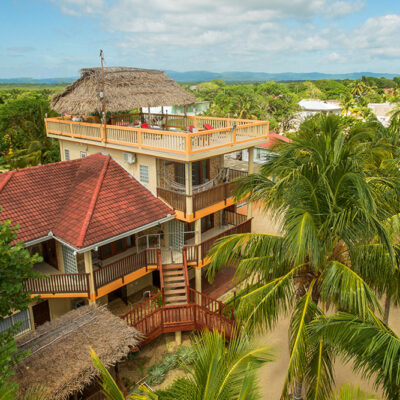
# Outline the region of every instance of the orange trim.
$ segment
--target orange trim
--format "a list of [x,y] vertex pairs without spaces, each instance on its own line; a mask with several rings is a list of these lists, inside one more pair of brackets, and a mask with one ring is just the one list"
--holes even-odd
[[147,271],[145,267],[138,270],[124,277],[124,281],[123,283],[121,278],[113,282],[98,289],[98,293],[96,297],[96,299],[97,299],[107,294],[136,280],[141,278],[146,275],[150,273],[154,270],[158,268],[156,266],[154,267],[149,267],[148,266]]
[[55,298],[88,298],[88,293],[86,292],[82,293],[70,293],[42,294],[31,294],[31,298],[36,298],[34,297],[40,296],[40,298],[48,299]]
[[235,204],[233,197],[231,197],[226,200],[226,204],[225,201],[223,201],[219,202],[201,210],[195,212],[195,214],[187,214],[186,212],[186,218],[183,211],[175,210],[176,216],[177,219],[186,222],[193,222],[198,219],[214,213],[232,205]]

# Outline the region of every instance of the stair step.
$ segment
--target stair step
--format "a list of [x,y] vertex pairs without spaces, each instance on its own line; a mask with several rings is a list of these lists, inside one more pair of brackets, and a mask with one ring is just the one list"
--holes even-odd
[[172,289],[164,290],[165,295],[168,296],[172,294],[182,294],[186,295],[186,293],[187,293],[185,288],[180,288],[182,289]]
[[184,276],[184,275],[183,271],[179,270],[169,270],[167,271],[163,271],[163,276],[170,276],[177,275]]
[[185,282],[185,278],[182,276],[168,276],[170,277],[165,277],[164,279],[164,283],[177,282]]
[[185,296],[169,296],[165,298],[165,302],[169,303],[174,302],[182,302],[186,303],[187,301],[187,297]]
[[168,265],[163,265],[162,267],[163,271],[172,270],[183,270],[183,264],[166,264]]

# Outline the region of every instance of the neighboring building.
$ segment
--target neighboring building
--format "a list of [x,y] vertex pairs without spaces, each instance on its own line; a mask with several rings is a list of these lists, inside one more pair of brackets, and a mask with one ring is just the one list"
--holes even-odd
[[302,99],[298,104],[302,110],[298,114],[304,119],[310,116],[321,113],[324,114],[340,114],[342,109],[339,102],[333,101],[314,100],[310,99]]
[[341,114],[342,106],[341,108],[340,103],[334,100],[327,100],[325,101],[321,100],[307,99],[303,99],[297,104],[300,106],[301,110],[296,113],[292,123],[291,131],[296,131],[299,127],[301,123],[309,117],[318,114]]
[[201,114],[208,110],[210,106],[210,101],[199,101],[193,104],[185,106],[179,105],[181,106],[168,106],[154,107],[150,107],[150,113],[154,114],[158,114],[163,113],[168,114],[185,115],[185,107],[186,109],[186,115],[193,116]]
[[[83,69],[81,78],[53,98],[52,106],[62,117],[45,119],[47,135],[59,140],[62,162],[3,174],[0,178],[0,203],[4,208],[1,216],[21,225],[20,237],[32,251],[43,255],[45,261],[35,268],[50,274],[48,278],[30,281],[27,285],[34,295],[39,293],[44,300],[30,308],[30,326],[63,314],[84,302],[107,303],[118,297],[126,301],[131,294],[141,301],[143,289],[158,285],[161,298],[154,306],[175,305],[183,309],[174,314],[176,318],[184,318],[182,312],[201,303],[196,320],[174,325],[162,319],[168,326],[143,325],[143,320],[134,319],[139,315],[147,318],[148,308],[126,315],[127,322],[146,334],[148,340],[162,333],[204,327],[221,329],[226,323],[229,331],[233,320],[217,321],[221,316],[207,305],[210,301],[202,295],[202,276],[209,263],[207,254],[217,238],[228,234],[251,231],[251,206],[247,216],[236,213],[231,180],[248,173],[225,168],[224,154],[256,147],[268,139],[269,122],[184,115],[144,113],[143,109],[170,104],[189,106],[198,100],[159,71],[125,68],[105,68],[104,78],[99,68]],[[106,125],[95,122],[91,114],[102,112],[103,105],[99,95],[103,78],[107,116],[111,115]],[[120,114],[121,110],[140,109],[138,113]],[[253,172],[254,164],[250,156],[247,172]],[[225,305],[211,300],[221,310]],[[202,321],[201,310],[207,314]]]
[[392,111],[397,107],[397,103],[391,103],[387,102],[385,103],[369,103],[368,106],[376,116],[379,121],[380,122],[381,122],[383,126],[387,127],[390,125],[391,115]]

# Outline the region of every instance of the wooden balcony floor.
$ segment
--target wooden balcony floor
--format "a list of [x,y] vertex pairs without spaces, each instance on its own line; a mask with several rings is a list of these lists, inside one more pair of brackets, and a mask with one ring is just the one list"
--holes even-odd
[[35,263],[33,270],[44,274],[60,274],[61,272],[57,269],[51,265],[45,262]]

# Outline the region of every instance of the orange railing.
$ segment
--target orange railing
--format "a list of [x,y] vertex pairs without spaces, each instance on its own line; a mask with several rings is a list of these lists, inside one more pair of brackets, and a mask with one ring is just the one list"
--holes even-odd
[[[113,124],[105,126],[101,124],[82,122],[76,122],[59,118],[49,118],[45,120],[47,133],[51,135],[83,139],[96,142],[128,146],[151,151],[159,151],[185,155],[197,154],[225,147],[247,143],[251,146],[252,142],[268,139],[269,130],[269,121],[262,121],[222,118],[202,117],[192,116],[184,117],[180,115],[169,115],[167,123],[161,121],[156,129],[150,129],[126,126],[122,118],[130,119],[128,116],[115,116],[112,121]],[[201,130],[206,123],[214,128],[197,132],[188,132],[187,127],[192,126]],[[167,130],[172,127],[178,127],[182,132]]]

